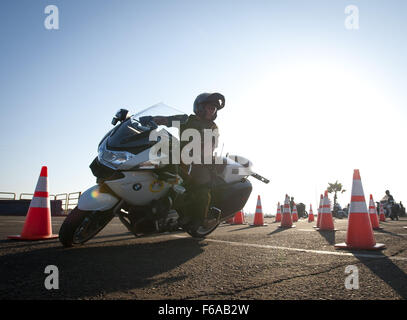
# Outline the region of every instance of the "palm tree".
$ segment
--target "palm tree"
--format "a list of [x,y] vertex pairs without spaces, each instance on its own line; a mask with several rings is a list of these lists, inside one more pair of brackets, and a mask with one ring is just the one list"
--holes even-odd
[[341,183],[337,183],[339,182],[337,181],[334,183],[328,183],[329,185],[327,189],[328,193],[334,193],[334,209],[336,204],[337,198],[337,192],[339,192],[343,193],[347,191],[344,189],[342,189],[343,187]]

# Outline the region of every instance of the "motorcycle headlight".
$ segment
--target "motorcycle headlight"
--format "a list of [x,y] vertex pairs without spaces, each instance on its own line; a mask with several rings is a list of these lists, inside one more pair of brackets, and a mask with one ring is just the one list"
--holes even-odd
[[106,139],[100,146],[98,152],[98,158],[100,162],[114,169],[116,169],[121,165],[126,162],[135,157],[133,154],[125,151],[117,151],[107,150],[106,147]]

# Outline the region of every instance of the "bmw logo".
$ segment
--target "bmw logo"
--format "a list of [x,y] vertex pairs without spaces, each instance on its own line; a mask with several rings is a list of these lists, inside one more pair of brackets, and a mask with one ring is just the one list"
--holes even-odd
[[141,190],[142,186],[140,183],[135,184],[133,186],[133,190],[137,191]]

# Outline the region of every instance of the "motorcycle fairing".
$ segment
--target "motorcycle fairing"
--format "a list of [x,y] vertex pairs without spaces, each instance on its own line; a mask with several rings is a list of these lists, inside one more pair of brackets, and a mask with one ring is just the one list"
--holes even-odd
[[99,185],[95,185],[89,189],[84,192],[80,197],[78,201],[78,209],[86,211],[104,211],[112,209],[119,201],[119,199],[109,193],[101,192]]

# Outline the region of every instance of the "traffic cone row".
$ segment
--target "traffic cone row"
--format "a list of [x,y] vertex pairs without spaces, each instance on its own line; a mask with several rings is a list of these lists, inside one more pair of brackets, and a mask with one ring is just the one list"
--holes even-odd
[[30,203],[21,235],[16,235],[8,236],[9,239],[20,240],[41,240],[58,238],[58,235],[52,234],[52,228],[49,196],[48,189],[48,174],[47,167],[43,166],[41,170],[39,179],[38,180],[33,198]]
[[[351,200],[348,217],[348,225],[345,243],[335,244],[335,248],[355,250],[376,250],[385,248],[385,244],[376,243],[374,236],[373,229],[381,229],[372,194],[370,195],[369,212],[366,205],[364,193],[359,170],[354,170],[351,196]],[[326,190],[320,199],[316,228],[321,231],[335,231],[332,213],[331,202],[328,196],[328,191]],[[279,202],[278,204],[275,222],[281,222],[279,228],[289,228],[296,227],[292,223],[298,221],[297,207],[294,202],[292,215],[291,213],[290,204],[288,195],[286,195],[282,214]],[[255,216],[252,226],[265,226],[261,203],[260,196],[258,197]],[[240,211],[234,218],[234,224],[243,223],[243,215]],[[385,221],[384,211],[382,203],[380,203],[380,221]],[[308,223],[314,221],[314,217],[311,203],[308,219]]]

